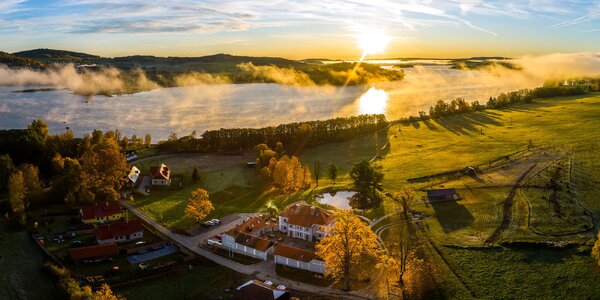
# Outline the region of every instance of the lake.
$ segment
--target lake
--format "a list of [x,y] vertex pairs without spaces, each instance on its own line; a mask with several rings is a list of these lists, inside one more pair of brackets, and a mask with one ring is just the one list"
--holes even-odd
[[327,192],[320,195],[316,197],[316,201],[321,204],[324,204],[332,206],[338,209],[351,209],[350,200],[351,197],[358,193],[354,191],[337,191],[335,192],[327,193]]
[[439,99],[448,100],[458,97],[485,102],[491,96],[504,92],[541,85],[540,80],[526,80],[515,71],[504,74],[492,74],[481,71],[452,70],[446,65],[428,65],[405,69],[406,77],[403,81],[360,86],[339,87],[321,86],[300,87],[275,84],[221,84],[186,87],[166,88],[134,94],[109,97],[101,96],[88,97],[76,95],[66,90],[44,91],[29,93],[15,93],[14,91],[41,87],[0,86],[0,129],[25,128],[33,119],[42,119],[47,122],[52,133],[62,132],[68,126],[78,137],[94,129],[108,130],[118,128],[124,135],[151,133],[154,141],[166,139],[172,131],[181,136],[195,131],[199,134],[208,129],[236,127],[257,127],[367,113],[384,113],[389,120],[416,114],[421,110],[427,111],[429,107]]

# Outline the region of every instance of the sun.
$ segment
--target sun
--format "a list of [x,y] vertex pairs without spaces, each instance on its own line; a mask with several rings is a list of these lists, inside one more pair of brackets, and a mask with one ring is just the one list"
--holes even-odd
[[374,54],[383,53],[390,41],[389,37],[385,35],[384,31],[380,29],[369,27],[361,27],[357,39],[359,47],[363,50],[363,57],[369,54]]

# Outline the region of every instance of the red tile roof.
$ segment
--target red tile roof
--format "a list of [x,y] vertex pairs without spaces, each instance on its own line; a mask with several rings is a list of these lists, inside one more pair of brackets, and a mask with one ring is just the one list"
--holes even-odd
[[110,239],[121,236],[128,236],[132,234],[143,230],[143,226],[139,220],[134,220],[130,221],[114,223],[100,225],[95,231],[95,235],[98,240],[105,240]]
[[287,208],[281,215],[288,218],[287,223],[304,227],[309,228],[314,224],[321,225],[326,225],[332,222],[333,218],[332,214],[328,211],[322,208],[318,207],[310,206],[306,204],[298,203],[294,203]]
[[164,164],[159,165],[161,166],[152,166],[150,169],[150,173],[153,179],[160,179],[169,180],[170,178],[170,169]]
[[111,202],[113,203],[108,203],[92,205],[83,206],[81,209],[82,219],[95,219],[99,217],[105,217],[120,213],[123,211],[123,210],[119,203],[115,202]]
[[236,231],[232,233],[227,233],[234,238],[236,243],[264,252],[271,247],[273,243],[266,239],[247,234],[239,231]]
[[309,262],[318,257],[315,252],[298,248],[283,244],[277,244],[274,249],[274,255],[281,256],[305,262]]
[[74,248],[68,249],[69,253],[72,260],[77,261],[93,258],[106,257],[115,256],[119,254],[119,249],[115,243],[110,243],[112,244],[99,245],[87,247]]
[[261,217],[257,216],[253,217],[239,225],[229,230],[227,233],[231,235],[235,232],[238,231],[249,234],[254,234],[262,229],[266,227],[277,228],[278,226],[277,222],[272,222],[269,216],[265,216]]

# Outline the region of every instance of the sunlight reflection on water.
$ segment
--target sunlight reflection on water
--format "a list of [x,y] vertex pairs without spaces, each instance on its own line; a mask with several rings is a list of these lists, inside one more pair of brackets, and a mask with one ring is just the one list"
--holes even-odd
[[361,96],[358,101],[359,103],[359,114],[382,114],[386,112],[387,103],[389,98],[387,92],[381,89],[378,89],[372,86],[368,91]]

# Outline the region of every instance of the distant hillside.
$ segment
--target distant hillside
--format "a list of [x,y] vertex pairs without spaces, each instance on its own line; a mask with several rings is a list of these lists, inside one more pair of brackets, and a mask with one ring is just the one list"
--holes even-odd
[[276,57],[261,57],[237,56],[226,54],[220,54],[197,57],[161,57],[146,55],[139,55],[108,58],[90,54],[62,50],[46,49],[35,49],[13,53],[14,56],[37,60],[49,64],[62,64],[66,63],[81,64],[94,64],[119,68],[125,70],[135,68],[140,68],[148,70],[159,71],[188,72],[199,72],[216,73],[231,72],[235,70],[237,65],[241,63],[250,62],[257,66],[266,65],[275,65],[279,67],[299,67],[304,64],[300,62]]
[[49,64],[56,63],[90,63],[101,59],[101,57],[84,53],[75,52],[62,50],[44,49],[33,49],[35,50],[30,50],[13,53],[14,56],[36,60]]
[[9,53],[4,52],[0,51],[0,64],[6,65],[10,67],[25,67],[33,69],[41,69],[45,68],[45,65],[35,60],[27,58],[21,57],[16,56]]
[[[161,57],[146,55],[125,56],[112,58],[77,52],[49,49],[35,49],[11,54],[5,53],[5,59],[10,67],[26,67],[40,69],[55,70],[65,64],[74,64],[80,73],[100,72],[109,67],[118,69],[122,72],[109,72],[103,75],[118,79],[124,84],[116,90],[104,89],[100,92],[95,89],[81,93],[100,93],[109,95],[115,93],[133,93],[159,87],[168,87],[216,82],[241,83],[275,83],[293,85],[359,85],[376,82],[402,80],[404,76],[403,70],[384,69],[377,65],[363,63],[358,66],[354,63],[346,62],[338,62],[327,64],[298,61],[275,57],[258,57],[223,54],[195,57]],[[89,81],[92,77],[83,77]]]

